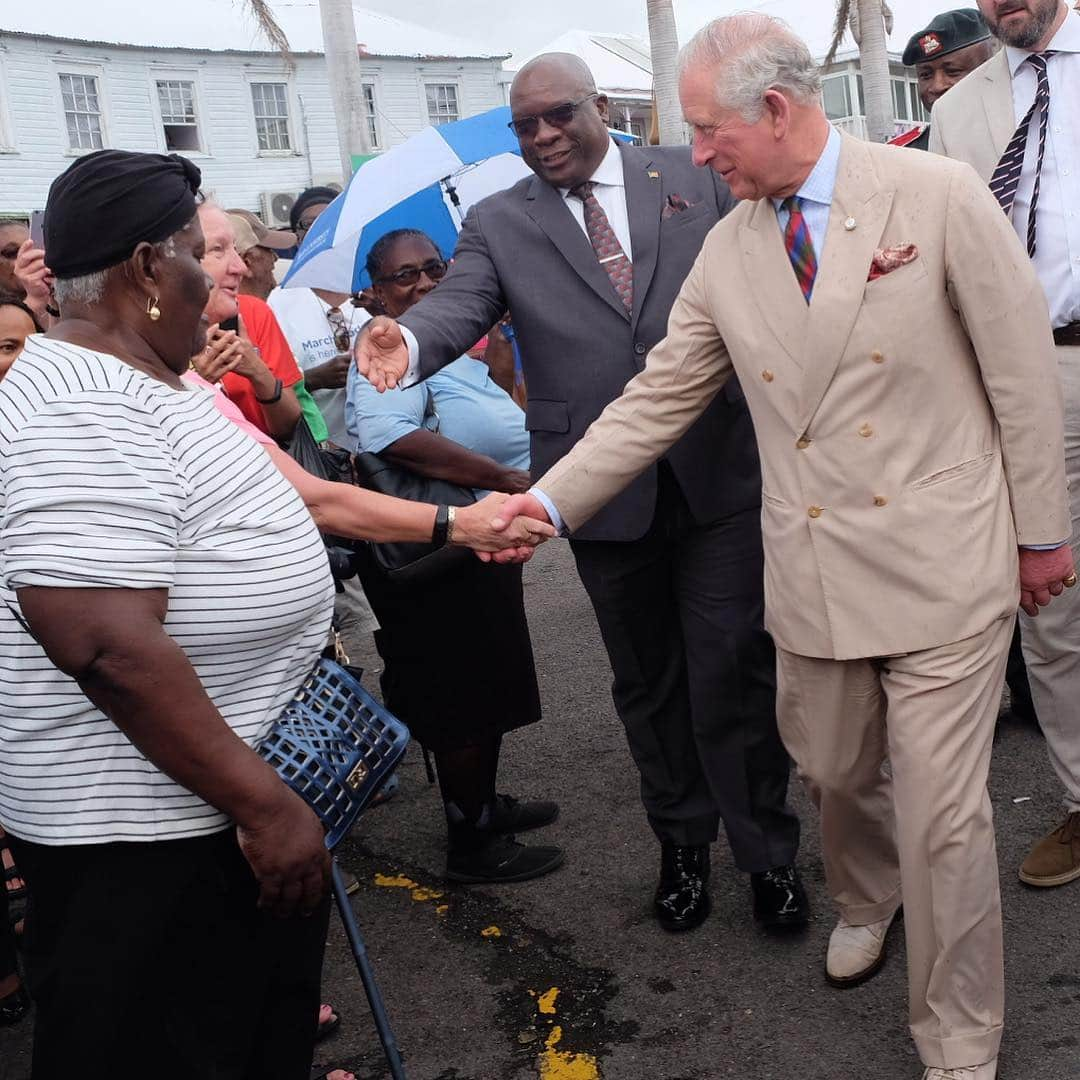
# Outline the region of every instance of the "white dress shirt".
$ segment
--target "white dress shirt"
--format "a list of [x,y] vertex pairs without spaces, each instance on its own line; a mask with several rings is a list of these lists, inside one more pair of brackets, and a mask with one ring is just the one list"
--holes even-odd
[[[607,153],[590,178],[595,185],[593,193],[607,217],[616,237],[628,259],[633,260],[622,157],[617,145],[612,138],[609,142]],[[401,332],[409,350],[409,365],[405,376],[398,384],[403,388],[411,386],[417,381],[419,372],[419,346],[414,334],[404,325]],[[559,188],[568,211],[587,236],[583,200],[570,194],[570,189]]]
[[[1047,48],[1058,52],[1047,63],[1050,97],[1048,127],[1037,212],[1037,248],[1033,264],[1045,292],[1054,328],[1080,320],[1080,117],[1076,111],[1080,100],[1080,13],[1072,9]],[[1033,118],[1012,216],[1013,225],[1025,246],[1038,152],[1038,125]],[[1032,65],[1024,62],[1031,52],[1007,46],[1006,52],[1012,78],[1012,92],[1017,126],[1031,107],[1036,93],[1037,75]]]

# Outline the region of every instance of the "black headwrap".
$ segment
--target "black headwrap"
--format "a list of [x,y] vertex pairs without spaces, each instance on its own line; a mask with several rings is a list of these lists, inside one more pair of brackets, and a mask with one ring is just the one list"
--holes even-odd
[[80,157],[51,184],[43,226],[47,263],[58,280],[94,273],[125,261],[140,242],[160,242],[184,227],[196,215],[196,196],[201,180],[200,169],[182,156],[103,150]]
[[332,188],[323,186],[317,186],[306,189],[299,194],[290,210],[290,226],[294,232],[299,224],[300,217],[304,210],[314,205],[331,203],[336,199],[340,192]]

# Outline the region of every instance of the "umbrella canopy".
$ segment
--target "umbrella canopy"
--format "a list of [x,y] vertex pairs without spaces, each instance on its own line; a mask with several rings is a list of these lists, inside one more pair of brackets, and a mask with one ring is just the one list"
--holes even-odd
[[[429,233],[447,259],[452,254],[461,219],[473,203],[516,182],[530,172],[521,157],[516,138],[508,128],[510,109],[504,106],[467,119],[425,129],[398,146],[362,164],[343,193],[318,217],[305,239],[282,285],[325,288],[337,291],[357,291],[371,284],[364,265],[372,245],[384,234],[396,228],[417,228]],[[452,193],[458,198],[460,210],[455,209]]]
[[[426,129],[383,154],[366,161],[355,173],[347,187],[314,222],[282,283],[283,287],[314,287],[340,292],[357,292],[372,284],[364,263],[374,243],[389,231],[401,228],[419,229],[431,236],[445,258],[451,258],[463,217],[474,203],[508,187],[531,173],[520,155],[518,141],[508,127],[511,115],[509,107],[501,107],[466,119]],[[615,137],[632,141],[632,136],[613,131]]]

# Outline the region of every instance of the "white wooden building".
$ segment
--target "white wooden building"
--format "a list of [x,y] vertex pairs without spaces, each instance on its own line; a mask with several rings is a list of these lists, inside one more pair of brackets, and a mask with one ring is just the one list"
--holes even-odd
[[[0,4],[0,217],[43,208],[50,183],[78,155],[103,147],[186,154],[201,167],[204,183],[225,205],[246,207],[276,220],[302,187],[342,181],[335,124],[323,58],[321,25],[316,1],[274,4],[293,51],[292,67],[260,36],[241,5],[224,0],[183,0],[173,5],[154,0],[109,0],[103,3],[14,0]],[[356,22],[373,149],[387,149],[427,126],[472,115],[506,103],[504,56],[482,55],[468,43],[356,7]]]
[[[838,53],[835,61],[823,75],[822,83],[824,108],[830,120],[839,128],[861,138],[866,138],[867,132],[862,77],[858,51],[853,49]],[[899,54],[889,52],[894,126],[894,136],[929,121],[929,115],[921,104],[914,68],[904,68]]]

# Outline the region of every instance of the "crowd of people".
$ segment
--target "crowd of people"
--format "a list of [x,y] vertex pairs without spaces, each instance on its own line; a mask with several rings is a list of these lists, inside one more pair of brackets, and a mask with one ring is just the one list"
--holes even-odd
[[[838,133],[822,111],[820,73],[806,46],[775,18],[749,13],[713,20],[681,51],[678,86],[692,147],[640,147],[611,141],[606,99],[579,57],[548,53],[522,67],[511,86],[512,125],[533,176],[479,203],[467,216],[451,261],[421,229],[396,228],[370,248],[364,293],[277,286],[275,269],[338,194],[326,187],[300,193],[285,231],[203,193],[198,168],[183,157],[104,150],[77,159],[50,188],[41,245],[21,222],[0,223],[0,845],[0,1026],[35,1011],[34,1080],[59,1078],[75,1045],[91,1077],[245,1078],[307,1078],[314,1041],[338,1022],[318,991],[328,915],[328,857],[317,817],[257,755],[258,744],[321,654],[345,657],[375,635],[384,700],[434,762],[447,829],[445,878],[466,884],[524,882],[564,865],[561,848],[515,838],[556,820],[558,804],[497,791],[503,736],[542,718],[520,566],[544,539],[566,535],[601,631],[659,862],[652,911],[664,931],[692,931],[708,918],[710,850],[722,824],[756,921],[769,933],[806,926],[811,906],[797,866],[801,824],[787,801],[792,759],[819,812],[826,885],[837,916],[823,965],[832,987],[854,988],[882,968],[889,930],[904,908],[912,1034],[928,1080],[995,1080],[1004,1013],[1002,922],[987,772],[1006,674],[1015,710],[1040,724],[1065,794],[1065,819],[1032,847],[1018,874],[1031,887],[1080,880],[1080,616],[1074,556],[1080,541],[1080,226],[1072,206],[1080,144],[1071,106],[1080,90],[1080,15],[1061,0],[981,0],[935,18],[906,48],[932,122],[884,147]],[[327,543],[352,552],[332,576]],[[394,475],[398,499],[365,480]]]

